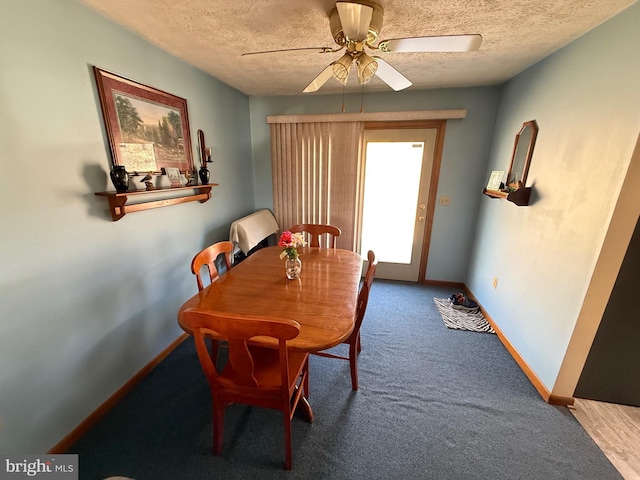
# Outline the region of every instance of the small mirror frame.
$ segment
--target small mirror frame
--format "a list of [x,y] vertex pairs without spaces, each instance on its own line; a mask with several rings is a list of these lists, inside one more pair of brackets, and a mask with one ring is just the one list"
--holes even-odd
[[[516,135],[512,157],[507,177],[507,188],[516,190],[526,186],[526,184],[529,168],[539,128],[535,120],[531,120],[523,123],[522,127]],[[528,144],[520,143],[521,137],[525,133],[527,128],[531,129],[531,135]],[[518,172],[522,172],[520,178],[513,178]]]

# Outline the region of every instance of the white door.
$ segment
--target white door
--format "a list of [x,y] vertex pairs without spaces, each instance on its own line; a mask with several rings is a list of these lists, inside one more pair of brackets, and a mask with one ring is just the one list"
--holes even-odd
[[374,250],[379,261],[375,278],[382,278],[417,282],[424,238],[431,171],[435,152],[437,129],[399,129],[395,130],[365,130],[365,169],[361,239],[361,252],[365,259],[367,250]]

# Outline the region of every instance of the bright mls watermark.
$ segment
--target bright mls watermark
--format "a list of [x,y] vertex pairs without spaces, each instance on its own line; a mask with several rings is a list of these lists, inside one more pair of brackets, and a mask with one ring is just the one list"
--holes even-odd
[[78,455],[74,454],[52,455],[0,455],[0,480],[36,479],[57,480],[78,480]]

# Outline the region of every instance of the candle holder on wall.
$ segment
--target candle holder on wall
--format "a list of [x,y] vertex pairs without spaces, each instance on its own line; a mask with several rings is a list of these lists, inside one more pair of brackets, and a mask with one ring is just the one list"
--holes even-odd
[[202,184],[205,185],[209,183],[210,177],[210,173],[207,167],[207,163],[212,163],[212,149],[205,146],[204,134],[202,130],[198,130],[197,132],[200,151],[201,166],[199,172],[199,176]]

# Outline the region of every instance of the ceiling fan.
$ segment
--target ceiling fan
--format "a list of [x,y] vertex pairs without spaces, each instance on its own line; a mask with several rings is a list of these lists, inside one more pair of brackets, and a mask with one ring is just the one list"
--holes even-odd
[[383,40],[375,44],[383,22],[384,9],[376,3],[368,0],[353,0],[351,1],[336,1],[336,7],[330,12],[330,29],[337,48],[325,47],[300,48],[246,53],[242,56],[292,51],[302,52],[333,53],[346,49],[345,53],[337,60],[329,64],[302,92],[306,93],[315,92],[325,84],[331,77],[335,77],[343,86],[347,84],[351,67],[355,65],[359,84],[366,84],[375,75],[396,91],[408,88],[413,83],[379,56],[366,53],[366,49],[386,53],[421,52],[465,52],[479,50],[482,40],[481,34],[415,37]]

